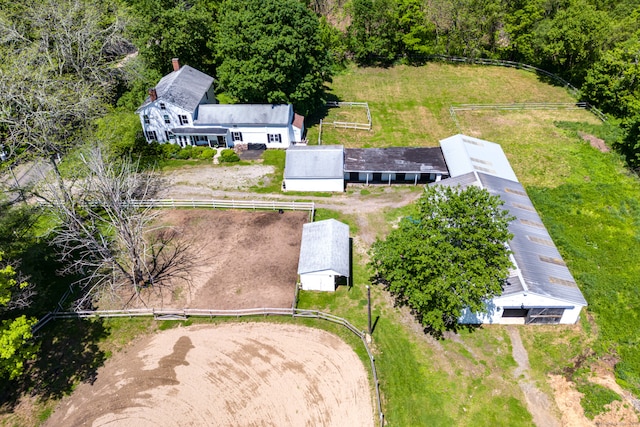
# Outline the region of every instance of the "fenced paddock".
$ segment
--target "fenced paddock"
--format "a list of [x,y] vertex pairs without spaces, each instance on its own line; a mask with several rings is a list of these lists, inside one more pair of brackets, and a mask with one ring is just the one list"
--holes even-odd
[[[159,320],[183,320],[191,317],[204,318],[230,317],[235,318],[247,318],[259,316],[290,316],[294,318],[311,318],[326,321],[343,326],[360,339],[368,355],[370,372],[372,376],[376,403],[377,423],[380,427],[384,426],[384,415],[382,411],[379,382],[374,358],[369,347],[367,334],[357,328],[346,319],[316,310],[272,308],[260,308],[237,310],[193,309],[163,309],[145,308],[143,309],[113,310],[81,311],[73,312],[60,312],[50,313],[42,319],[35,328],[39,329],[48,322],[57,319],[108,318],[120,318],[149,317]],[[188,336],[185,331],[182,335]]]
[[[367,102],[343,102],[327,101],[326,106],[331,109],[339,109],[337,114],[335,114],[330,111],[328,115],[325,119],[320,120],[319,126],[318,145],[322,145],[322,136],[323,126],[330,126],[337,129],[346,129],[365,130],[370,131],[372,128],[372,121],[370,109]],[[351,121],[345,120],[338,120],[344,117],[348,119],[358,119],[362,114],[358,112],[354,113],[349,112],[353,109],[363,109],[366,114],[366,122]]]

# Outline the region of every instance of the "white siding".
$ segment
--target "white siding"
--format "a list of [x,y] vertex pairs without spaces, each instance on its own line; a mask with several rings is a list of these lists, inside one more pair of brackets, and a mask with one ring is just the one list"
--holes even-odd
[[344,179],[284,179],[285,185],[287,191],[324,192],[344,192]]
[[[240,132],[242,136],[242,141],[235,141],[235,144],[266,144],[267,148],[288,148],[291,144],[293,140],[293,130],[292,126],[245,126],[229,127],[227,125],[221,124],[220,126],[229,128],[229,133]],[[280,135],[281,142],[269,142],[268,136],[269,134],[276,135]]]
[[300,281],[303,290],[320,291],[326,291],[331,292],[335,291],[336,287],[335,282],[336,273],[332,271],[327,271],[325,272],[308,273],[300,275]]
[[502,316],[505,308],[510,309],[517,309],[522,307],[526,309],[534,307],[539,308],[564,308],[564,312],[559,324],[573,324],[577,322],[582,306],[576,305],[572,303],[529,293],[524,292],[495,298],[488,304],[488,313],[473,313],[466,309],[460,319],[460,323],[473,324],[485,323],[488,324],[508,324],[517,323],[516,318],[503,318]]
[[[149,142],[147,131],[155,131],[159,142],[175,142],[175,138],[170,140],[166,138],[166,132],[172,129],[180,126],[180,120],[179,116],[183,115],[186,116],[188,121],[187,126],[193,126],[193,118],[191,113],[183,109],[168,103],[164,102],[165,110],[161,109],[160,105],[163,101],[157,100],[140,110],[139,114],[144,134]],[[145,114],[149,119],[149,124],[145,124]],[[165,115],[167,115],[170,123],[165,123]]]

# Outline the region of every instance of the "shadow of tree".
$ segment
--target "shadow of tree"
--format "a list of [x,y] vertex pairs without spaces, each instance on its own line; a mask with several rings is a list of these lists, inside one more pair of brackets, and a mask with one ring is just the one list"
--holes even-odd
[[104,325],[102,320],[70,319],[66,320],[57,320],[44,327],[36,339],[40,349],[37,359],[29,365],[24,375],[12,381],[8,381],[0,385],[0,413],[10,412],[15,408],[21,396],[27,394],[41,400],[58,399],[72,392],[76,384],[80,382],[89,382],[93,384],[97,377],[97,369],[102,366],[107,357],[106,353],[98,348],[98,343],[108,335],[109,331]]

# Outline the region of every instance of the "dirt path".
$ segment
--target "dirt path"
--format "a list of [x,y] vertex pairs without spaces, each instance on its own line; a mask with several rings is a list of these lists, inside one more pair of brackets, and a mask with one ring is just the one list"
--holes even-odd
[[143,340],[113,357],[98,372],[97,380],[92,384],[82,383],[70,397],[63,400],[45,426],[230,426],[373,426],[372,400],[367,373],[361,361],[351,348],[335,335],[321,330],[294,325],[257,323],[239,323],[214,326],[195,326],[165,331]]
[[525,397],[527,407],[533,418],[535,425],[539,427],[560,427],[561,425],[558,419],[552,413],[551,402],[548,396],[539,390],[529,376],[528,372],[530,368],[527,352],[523,345],[518,329],[513,326],[506,326],[512,345],[512,355],[518,366],[514,370],[513,374],[517,381]]

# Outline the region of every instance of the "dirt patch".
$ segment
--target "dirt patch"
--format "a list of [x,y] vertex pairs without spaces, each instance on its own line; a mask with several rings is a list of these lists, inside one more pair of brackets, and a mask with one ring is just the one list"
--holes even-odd
[[601,139],[596,137],[593,135],[582,132],[578,132],[578,135],[584,140],[590,143],[591,146],[601,151],[602,152],[606,153],[610,151],[609,147],[606,146],[605,141]]
[[281,214],[277,211],[264,211],[196,209],[164,210],[159,218],[159,222],[178,228],[182,239],[189,241],[197,264],[192,273],[193,280],[189,287],[182,283],[176,283],[173,294],[155,298],[146,303],[153,307],[223,309],[263,308],[288,308],[292,306],[297,278],[297,270],[303,223],[308,222],[308,212],[286,211]]
[[539,427],[560,427],[560,423],[552,412],[551,402],[548,396],[537,388],[534,381],[530,377],[528,372],[530,368],[528,354],[523,345],[518,329],[512,326],[506,326],[512,345],[512,355],[518,366],[514,370],[513,374],[517,381],[525,397],[527,407],[533,418],[534,424]]
[[257,323],[242,323],[214,326],[199,326],[169,330],[139,342],[116,355],[99,370],[97,380],[92,384],[82,383],[71,396],[63,400],[45,426],[74,425],[105,426],[109,425],[154,426],[278,426],[286,425],[373,426],[372,398],[364,366],[353,350],[337,337],[325,331],[292,325]]

